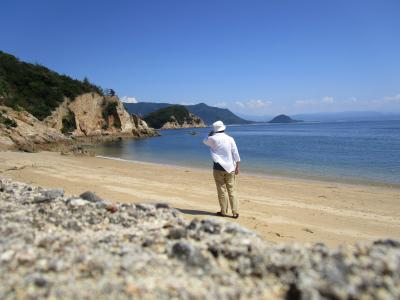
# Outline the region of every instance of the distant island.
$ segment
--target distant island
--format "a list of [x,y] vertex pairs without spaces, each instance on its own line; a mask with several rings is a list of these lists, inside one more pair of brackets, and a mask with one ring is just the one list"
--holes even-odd
[[[290,117],[296,120],[301,120],[304,122],[349,122],[372,121],[385,121],[400,120],[400,113],[392,112],[363,111],[342,111],[340,112],[323,112],[305,113],[290,115]],[[240,114],[239,116],[247,120],[253,121],[258,123],[262,123],[266,120],[270,120],[275,116],[269,115],[248,115]]]
[[157,129],[169,129],[186,128],[205,127],[203,120],[197,116],[191,113],[185,106],[181,105],[171,105],[173,106],[168,106],[155,111],[147,115],[144,119],[148,125]]
[[[210,106],[204,103],[200,103],[195,105],[185,105],[185,106],[189,112],[199,117],[203,120],[206,125],[210,125],[214,122],[218,120],[224,121],[223,122],[228,125],[231,124],[249,124],[254,122],[241,118],[233,113],[228,109]],[[139,115],[143,117],[147,117],[151,113],[163,108],[173,106],[173,104],[167,103],[141,102],[137,103],[124,103],[125,108],[129,113],[133,113]]]
[[275,117],[267,123],[295,123],[304,122],[300,120],[295,120],[288,116],[283,114],[282,114]]

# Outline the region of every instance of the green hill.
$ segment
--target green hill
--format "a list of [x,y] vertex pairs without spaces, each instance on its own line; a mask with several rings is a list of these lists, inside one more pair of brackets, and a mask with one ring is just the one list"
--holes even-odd
[[36,117],[41,120],[50,115],[52,110],[59,106],[65,96],[73,100],[77,96],[89,92],[96,92],[103,95],[102,89],[92,84],[86,79],[82,81],[74,79],[65,75],[61,75],[41,65],[22,62],[13,55],[0,51],[0,105],[2,104],[17,109],[24,109]]
[[[204,103],[194,105],[186,105],[186,108],[193,114],[200,117],[203,120],[205,124],[210,125],[214,122],[218,120],[222,121],[226,124],[248,124],[253,122],[245,120],[232,113],[230,110],[216,107],[209,106]],[[124,103],[125,108],[131,113],[138,114],[142,116],[145,116],[159,109],[167,107],[173,104],[163,103],[141,102],[139,103]]]
[[185,123],[190,124],[191,122],[194,126],[202,124],[202,120],[191,114],[185,106],[179,105],[172,105],[158,110],[147,115],[144,119],[147,123],[150,126],[158,129],[163,127],[165,123],[172,122],[177,123],[178,126]]

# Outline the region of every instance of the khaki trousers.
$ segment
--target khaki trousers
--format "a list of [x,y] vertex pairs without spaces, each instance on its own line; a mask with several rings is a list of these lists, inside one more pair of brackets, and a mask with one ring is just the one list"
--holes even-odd
[[[215,180],[221,212],[224,214],[228,214],[228,198],[230,203],[231,209],[233,214],[236,214],[238,211],[238,206],[236,192],[235,172],[229,173],[225,171],[213,170],[213,175]],[[227,196],[228,193],[228,197]]]

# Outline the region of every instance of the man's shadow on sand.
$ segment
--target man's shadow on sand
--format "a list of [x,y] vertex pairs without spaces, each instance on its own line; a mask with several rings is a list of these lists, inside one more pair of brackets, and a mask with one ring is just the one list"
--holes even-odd
[[214,213],[206,211],[200,210],[184,209],[177,208],[177,210],[178,210],[184,214],[193,215],[201,215],[212,216],[216,216],[216,213]]

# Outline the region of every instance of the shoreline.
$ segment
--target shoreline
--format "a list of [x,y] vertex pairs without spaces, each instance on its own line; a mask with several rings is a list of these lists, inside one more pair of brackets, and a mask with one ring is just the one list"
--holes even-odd
[[[299,176],[281,173],[264,173],[252,171],[241,171],[240,175],[251,176],[266,179],[279,179],[284,180],[303,181],[307,182],[330,183],[334,183],[353,186],[355,185],[366,186],[370,186],[388,188],[400,190],[400,183],[388,183],[370,180],[358,179],[354,179],[340,178],[332,176],[325,176],[310,175],[304,174],[303,176]],[[196,171],[209,171],[211,167],[207,168],[198,166],[186,166],[182,165],[148,161],[134,160],[102,155],[97,155],[96,153],[95,157],[97,158],[106,159],[125,162],[139,163],[154,165],[158,165],[175,168],[181,168],[190,169]]]
[[[257,232],[266,241],[306,244],[322,242],[329,246],[352,245],[357,242],[368,242],[373,240],[391,238],[400,239],[400,189],[343,183],[327,182],[271,177],[265,178],[244,174],[237,176],[240,219],[225,218]],[[214,180],[210,171],[184,167],[163,165],[155,163],[126,161],[93,157],[62,155],[52,152],[26,153],[6,151],[0,154],[0,176],[27,183],[50,188],[63,188],[68,195],[79,195],[86,191],[94,192],[103,199],[124,203],[149,203],[164,202],[181,211],[185,219],[206,218],[221,219],[214,215],[219,209]]]

